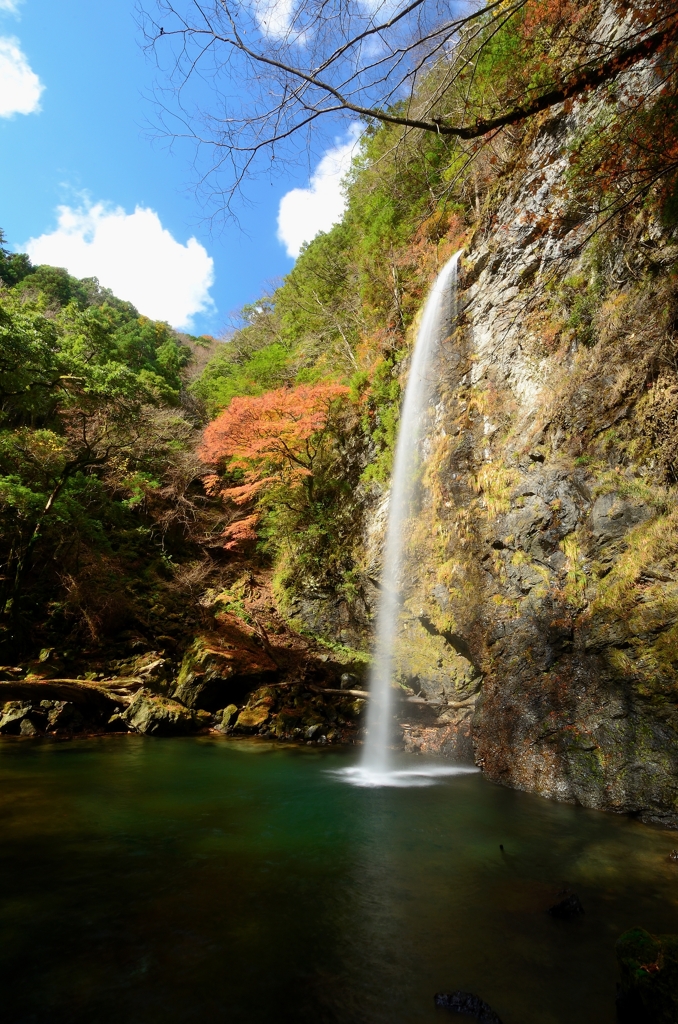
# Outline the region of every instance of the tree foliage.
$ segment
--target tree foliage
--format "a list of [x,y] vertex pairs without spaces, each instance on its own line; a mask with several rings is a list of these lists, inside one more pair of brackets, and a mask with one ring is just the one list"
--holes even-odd
[[292,550],[299,575],[297,585],[303,585],[304,569],[317,577],[321,564],[325,575],[336,573],[336,560],[351,561],[347,552],[340,549],[347,536],[345,509],[338,502],[350,492],[345,451],[348,387],[336,384],[318,384],[279,389],[258,396],[234,398],[228,407],[205,429],[200,456],[219,471],[205,479],[206,488],[234,510],[221,538],[226,551],[237,551],[261,535],[278,558]]
[[[303,483],[311,497],[318,464],[327,446],[337,405],[348,393],[348,388],[340,385],[301,385],[294,388],[285,388],[267,392],[258,397],[235,397],[228,407],[205,429],[200,455],[208,463],[236,474],[243,481],[220,489],[223,497],[239,506],[248,503],[264,489],[277,485],[289,492]],[[218,487],[218,477],[210,477],[207,482],[213,492]]]
[[0,620],[0,643],[10,635],[18,644],[27,604],[59,592],[59,579],[77,579],[76,566],[84,559],[109,552],[126,536],[129,543],[139,525],[138,514],[149,492],[160,489],[160,481],[181,458],[195,430],[180,408],[184,373],[190,350],[167,324],[150,321],[93,279],[76,280],[61,268],[33,267],[25,255],[10,254],[4,247],[0,251],[0,587],[0,613],[4,612],[4,626]]

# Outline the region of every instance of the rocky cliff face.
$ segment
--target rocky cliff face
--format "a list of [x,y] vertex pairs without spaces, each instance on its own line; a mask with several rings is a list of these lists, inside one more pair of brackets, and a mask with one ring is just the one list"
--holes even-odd
[[659,225],[643,214],[586,242],[594,225],[585,208],[577,208],[565,185],[570,143],[595,114],[581,107],[546,118],[535,130],[497,204],[465,254],[458,326],[441,347],[436,421],[429,435],[425,495],[412,550],[401,651],[401,676],[423,692],[449,701],[436,724],[406,730],[407,746],[465,752],[470,736],[476,761],[493,780],[555,798],[678,826],[678,517],[674,479],[678,389],[676,369],[674,247]]
[[[519,145],[512,172],[504,176],[463,258],[457,323],[442,344],[433,377],[438,381],[435,412],[427,440],[422,503],[408,530],[409,551],[398,659],[400,682],[440,704],[425,720],[401,722],[407,748],[474,758],[492,780],[552,798],[624,813],[678,827],[678,512],[675,486],[678,409],[677,309],[674,240],[645,212],[595,232],[591,207],[578,201],[568,182],[569,150],[578,134],[596,119],[596,100],[545,116]],[[375,502],[367,516],[370,528],[365,563],[372,577],[384,509]],[[350,615],[320,601],[311,614],[317,621],[321,605],[346,639]],[[357,636],[366,623],[358,606],[352,630]]]

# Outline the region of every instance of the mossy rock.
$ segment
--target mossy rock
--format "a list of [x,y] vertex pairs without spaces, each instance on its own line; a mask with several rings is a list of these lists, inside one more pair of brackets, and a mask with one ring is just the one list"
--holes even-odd
[[259,706],[254,708],[245,708],[240,714],[235,724],[237,728],[244,728],[248,729],[257,728],[264,724],[268,720],[270,712],[268,707],[264,706]]
[[179,702],[155,695],[143,688],[136,695],[122,717],[130,730],[146,735],[164,736],[185,735],[195,731],[199,723],[193,713]]
[[616,953],[621,973],[621,985],[618,1000],[620,1021],[630,1024],[675,1024],[678,1020],[678,935],[655,936],[640,928],[635,928],[624,933],[616,943]]
[[28,716],[32,709],[32,705],[18,701],[9,701],[4,706],[0,715],[0,733],[7,734],[20,734],[22,723]]
[[225,708],[217,712],[215,716],[222,731],[228,729],[238,712],[237,704],[230,704]]
[[274,675],[278,670],[271,657],[259,645],[255,637],[247,632],[247,627],[233,616],[221,615],[219,632],[202,635],[196,638],[184,657],[173,693],[174,697],[190,708],[214,711],[233,701],[243,697],[256,683]]
[[54,681],[34,679],[25,679],[12,682],[0,680],[0,707],[8,701],[18,701],[38,705],[44,700],[73,702],[80,710],[86,720],[92,724],[102,724],[119,708],[119,700],[107,690],[88,681]]
[[482,680],[475,666],[455,649],[445,637],[426,628],[417,617],[410,617],[404,623],[395,645],[394,656],[396,679],[421,691],[429,698],[459,700],[467,699],[479,690]]

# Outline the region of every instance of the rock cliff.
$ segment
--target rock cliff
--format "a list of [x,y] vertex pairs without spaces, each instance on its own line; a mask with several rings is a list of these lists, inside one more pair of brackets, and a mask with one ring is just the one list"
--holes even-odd
[[[579,199],[569,177],[571,153],[581,133],[592,129],[603,99],[547,113],[516,146],[511,171],[502,176],[463,254],[457,319],[442,342],[434,370],[437,397],[426,442],[422,502],[411,523],[398,654],[399,682],[442,704],[423,720],[401,723],[407,748],[474,758],[492,780],[549,797],[678,826],[678,510],[675,487],[678,404],[676,237],[646,210],[601,227],[599,211]],[[385,503],[372,493],[366,503],[365,576],[375,579]],[[321,601],[305,611],[317,624],[323,607],[338,636],[347,637],[347,609]],[[367,623],[361,604],[354,605],[353,636]],[[367,588],[373,608],[378,590]]]
[[438,723],[406,732],[409,747],[465,751],[471,734],[475,760],[493,780],[550,797],[678,826],[678,633],[678,533],[674,479],[678,385],[676,369],[674,239],[645,213],[590,240],[594,222],[565,189],[570,144],[595,114],[584,106],[544,118],[522,150],[513,175],[465,254],[459,319],[439,354],[437,407],[428,442],[425,494],[409,571],[401,649],[402,677],[416,688],[461,705],[441,712]]

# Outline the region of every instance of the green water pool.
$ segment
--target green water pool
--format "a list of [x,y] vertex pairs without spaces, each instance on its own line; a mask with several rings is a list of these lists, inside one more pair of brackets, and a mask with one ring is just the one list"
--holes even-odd
[[[432,1003],[435,991],[461,989],[477,992],[509,1024],[613,1024],[616,971],[613,942],[621,932],[637,924],[651,931],[678,931],[678,867],[667,859],[678,835],[617,817],[550,802],[492,785],[479,774],[442,777],[430,788],[355,789],[332,772],[357,762],[356,750],[282,747],[262,742],[204,738],[153,740],[137,736],[60,743],[4,740],[0,743],[1,885],[0,912],[0,995],[3,1021],[31,1024],[171,1024],[194,1021],[401,1024],[452,1019]],[[557,921],[544,912],[565,885],[576,889],[587,913],[571,922]]]

